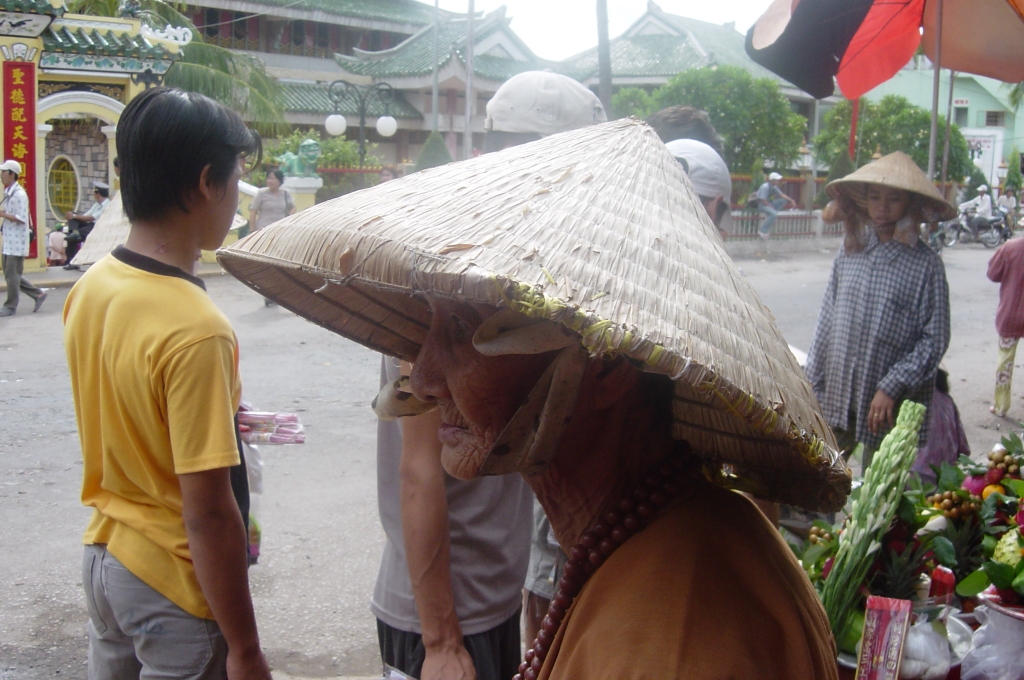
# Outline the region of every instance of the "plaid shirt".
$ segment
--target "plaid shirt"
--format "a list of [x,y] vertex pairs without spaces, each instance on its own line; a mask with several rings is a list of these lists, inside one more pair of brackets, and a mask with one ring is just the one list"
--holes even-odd
[[[861,252],[847,255],[844,248],[836,258],[808,355],[805,371],[820,402],[827,422],[834,428],[849,429],[849,414],[855,414],[856,440],[876,448],[884,435],[872,435],[868,429],[869,406],[877,390],[881,390],[898,402],[907,398],[929,407],[933,394],[936,369],[948,346],[950,335],[950,313],[948,289],[943,262],[920,241],[911,248],[893,239],[882,245],[872,231],[868,246]],[[927,411],[919,439],[923,445],[927,438],[929,415]]]
[[18,216],[22,221],[3,219],[1,228],[3,239],[2,254],[24,257],[29,255],[28,198],[23,188],[16,181],[4,190],[4,195],[2,211]]

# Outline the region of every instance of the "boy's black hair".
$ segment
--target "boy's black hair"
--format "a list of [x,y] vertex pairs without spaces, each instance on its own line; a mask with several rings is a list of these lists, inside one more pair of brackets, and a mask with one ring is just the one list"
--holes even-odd
[[118,156],[113,159],[113,167],[117,169],[120,169]]
[[145,91],[133,99],[124,110],[118,122],[116,137],[118,160],[123,159],[121,187],[124,210],[130,221],[159,219],[175,206],[187,213],[189,194],[198,187],[203,168],[210,166],[208,176],[215,186],[223,186],[233,172],[240,155],[246,155],[250,165],[257,165],[262,157],[262,144],[259,135],[248,128],[237,113],[202,95],[166,87],[157,87]]
[[652,127],[665,144],[678,139],[691,139],[700,141],[712,147],[718,154],[724,158],[724,148],[722,138],[712,124],[707,112],[688,105],[668,107],[652,114],[646,118],[645,122]]

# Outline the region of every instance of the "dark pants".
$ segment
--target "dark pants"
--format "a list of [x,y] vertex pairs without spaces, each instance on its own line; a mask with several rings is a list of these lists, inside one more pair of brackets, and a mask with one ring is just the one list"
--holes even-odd
[[[464,636],[464,645],[474,663],[478,680],[510,680],[517,672],[521,661],[520,634],[520,613],[518,610],[513,616],[493,629],[477,634]],[[377,625],[379,643],[383,662],[415,678],[420,677],[425,656],[425,651],[421,635],[396,629],[378,620]]]
[[19,302],[19,293],[23,292],[34,300],[43,295],[43,291],[30,282],[23,278],[24,257],[12,255],[2,255],[2,266],[7,287],[7,295],[3,306],[12,310],[16,310]]
[[71,264],[75,256],[78,252],[95,225],[95,221],[83,222],[77,219],[73,219],[66,222],[69,232],[65,237],[67,245],[66,251],[67,263]]

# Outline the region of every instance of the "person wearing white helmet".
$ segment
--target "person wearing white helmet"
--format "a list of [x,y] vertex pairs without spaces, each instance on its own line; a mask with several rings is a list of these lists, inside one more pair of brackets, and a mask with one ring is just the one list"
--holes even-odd
[[[507,680],[515,674],[521,659],[520,622],[523,584],[548,582],[560,565],[559,559],[545,551],[549,531],[542,510],[537,518],[545,523],[533,540],[537,559],[530,554],[534,496],[520,476],[495,476],[464,482],[446,475],[440,463],[439,416],[436,411],[378,423],[378,506],[387,541],[370,607],[377,619],[378,636],[383,662],[420,680],[460,679]],[[570,78],[547,71],[519,73],[501,86],[487,106],[485,151],[495,151],[606,120],[604,109],[593,92]],[[407,395],[401,386],[412,367],[385,356],[382,365],[380,403]],[[540,613],[533,625],[538,625],[547,608],[546,600],[535,607]]]
[[796,209],[797,205],[793,199],[783,193],[778,185],[782,178],[778,172],[771,172],[767,181],[762,184],[756,192],[757,202],[757,210],[766,216],[759,228],[759,235],[763,240],[768,240],[779,211],[787,207]]
[[992,200],[989,194],[987,185],[983,184],[977,188],[977,197],[959,205],[959,209],[962,213],[972,209],[976,212],[970,219],[968,225],[972,233],[972,236],[976,239],[978,235],[978,227],[982,220],[992,217]]
[[719,154],[709,145],[693,139],[677,139],[667,143],[666,147],[682,165],[711,221],[718,229],[723,240],[728,232],[728,226],[732,223],[730,213],[732,186],[728,168]]
[[3,240],[2,265],[7,286],[6,300],[0,310],[0,318],[15,315],[19,300],[19,295],[23,292],[35,301],[33,312],[38,311],[46,298],[45,292],[23,278],[24,259],[29,256],[30,246],[29,204],[27,194],[17,180],[22,173],[22,166],[17,160],[6,160],[0,166],[0,176],[3,186],[3,198],[0,204],[0,215]]

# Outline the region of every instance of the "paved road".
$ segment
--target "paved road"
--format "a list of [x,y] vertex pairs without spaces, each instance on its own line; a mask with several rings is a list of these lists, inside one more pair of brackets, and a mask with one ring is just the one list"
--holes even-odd
[[[250,573],[263,642],[274,668],[284,677],[370,676],[379,671],[374,622],[366,607],[383,541],[377,518],[373,446],[376,423],[367,404],[377,390],[378,356],[277,308],[265,308],[260,297],[228,277],[207,278],[211,296],[230,318],[240,339],[245,397],[262,409],[299,412],[307,428],[307,443],[299,446],[264,446],[266,492],[259,502],[265,533],[263,557]],[[67,290],[54,290],[40,314],[21,313],[0,323],[0,513],[5,525],[6,549],[0,567],[0,679],[85,678],[84,606],[80,586],[80,535],[89,514],[79,505],[80,457],[61,337],[60,310]],[[998,421],[987,413],[995,359],[994,314],[997,289],[983,277],[989,250],[958,246],[945,254],[953,296],[954,338],[946,362],[954,378],[954,396],[963,411],[972,447],[988,449],[1009,421]],[[792,345],[807,348],[829,272],[832,252],[737,260],[774,315]],[[1021,401],[1017,401],[1011,416],[1024,417]]]

